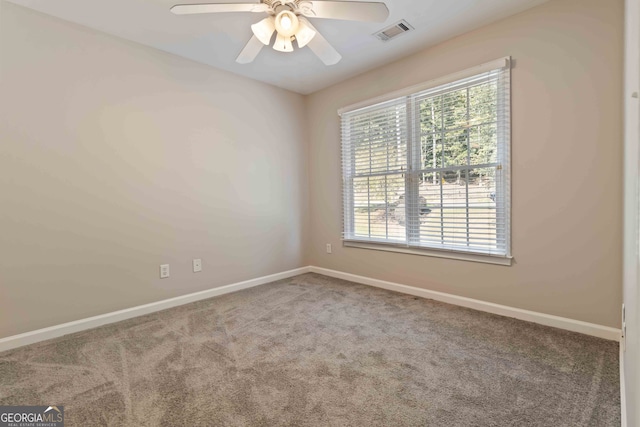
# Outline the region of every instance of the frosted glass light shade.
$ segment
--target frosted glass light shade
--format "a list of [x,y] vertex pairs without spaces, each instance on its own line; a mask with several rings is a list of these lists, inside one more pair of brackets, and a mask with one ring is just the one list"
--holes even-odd
[[296,38],[299,49],[304,47],[316,36],[316,32],[308,26],[305,22],[301,20],[300,23],[298,32],[296,34]]
[[293,52],[293,47],[290,36],[285,36],[279,33],[278,34],[276,40],[274,44],[273,49],[274,49],[281,52]]
[[275,25],[275,19],[272,17],[268,17],[259,22],[250,26],[255,36],[265,45],[269,45],[274,31],[276,30]]
[[299,20],[297,16],[291,11],[286,10],[279,13],[275,18],[275,27],[279,35],[291,37],[298,31],[299,25]]

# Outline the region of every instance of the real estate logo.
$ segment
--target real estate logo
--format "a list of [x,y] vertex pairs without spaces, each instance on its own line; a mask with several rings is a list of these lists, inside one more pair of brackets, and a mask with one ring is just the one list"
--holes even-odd
[[0,427],[64,427],[64,406],[0,406]]

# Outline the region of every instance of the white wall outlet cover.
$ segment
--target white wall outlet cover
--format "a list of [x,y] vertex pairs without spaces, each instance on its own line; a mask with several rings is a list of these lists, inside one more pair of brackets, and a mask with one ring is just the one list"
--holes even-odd
[[168,278],[170,275],[170,268],[169,264],[162,264],[164,265],[160,265],[160,278]]
[[202,270],[202,263],[201,259],[194,259],[193,262],[193,271],[196,272],[201,272]]
[[330,244],[326,244],[326,252],[329,254],[333,253],[332,252],[332,245]]

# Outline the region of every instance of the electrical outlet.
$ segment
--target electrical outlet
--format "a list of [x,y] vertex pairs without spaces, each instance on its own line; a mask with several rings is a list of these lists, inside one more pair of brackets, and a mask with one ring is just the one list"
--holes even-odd
[[161,279],[170,277],[170,268],[169,264],[162,264],[164,265],[160,265],[160,277]]
[[327,245],[326,243],[326,250],[327,254],[331,254],[332,252],[332,246],[329,242]]
[[194,259],[193,262],[193,272],[201,272],[202,270],[202,260],[200,259]]

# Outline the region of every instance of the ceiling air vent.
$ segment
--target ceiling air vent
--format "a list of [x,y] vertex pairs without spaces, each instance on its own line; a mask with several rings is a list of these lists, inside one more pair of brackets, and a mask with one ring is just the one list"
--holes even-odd
[[395,24],[373,35],[382,41],[388,41],[414,29],[414,28],[403,19]]

